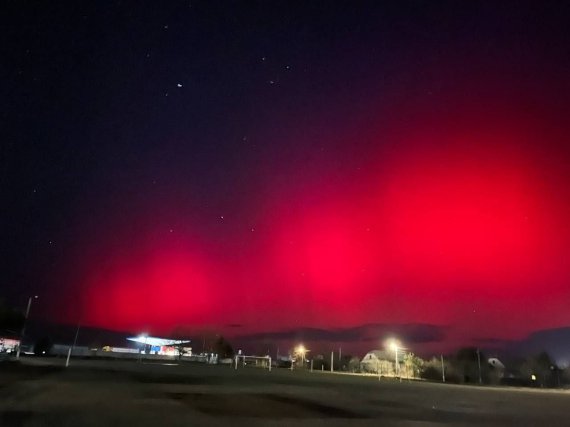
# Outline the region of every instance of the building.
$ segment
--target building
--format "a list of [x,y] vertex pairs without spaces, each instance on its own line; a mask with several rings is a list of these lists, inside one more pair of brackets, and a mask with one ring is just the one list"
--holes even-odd
[[[393,351],[379,350],[371,350],[362,359],[360,363],[360,370],[364,373],[372,373],[385,376],[395,376],[396,374],[395,354]],[[404,355],[402,351],[398,356],[399,362],[402,363]]]
[[20,342],[20,340],[15,338],[3,337],[0,336],[0,353],[11,353],[16,351],[18,346]]
[[141,335],[137,337],[130,337],[126,339],[143,345],[142,353],[150,354],[174,356],[192,356],[192,351],[191,347],[182,345],[190,343],[190,340],[177,340],[153,337]]

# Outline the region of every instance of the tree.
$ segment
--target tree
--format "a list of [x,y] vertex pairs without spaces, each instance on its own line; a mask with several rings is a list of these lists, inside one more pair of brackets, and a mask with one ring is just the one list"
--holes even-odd
[[566,367],[560,372],[560,376],[561,384],[566,385],[570,384],[570,367]]
[[390,361],[381,359],[382,360],[377,360],[375,364],[376,372],[379,376],[395,377],[397,372],[396,373],[395,362]]
[[358,357],[354,356],[355,357],[351,357],[348,363],[348,368],[349,372],[360,372],[360,360]]
[[522,364],[520,370],[523,377],[531,380],[533,384],[542,387],[556,387],[559,381],[559,369],[552,360],[548,353],[542,352],[537,355],[527,358]]
[[433,358],[425,362],[422,370],[421,377],[428,380],[437,381],[442,381],[443,379],[441,360],[439,358],[433,357]]
[[213,348],[213,352],[218,355],[219,359],[228,358],[232,358],[234,355],[234,351],[232,347],[229,342],[225,340],[223,336],[219,335],[214,343]]
[[424,361],[420,358],[410,352],[405,354],[404,359],[402,376],[409,378],[419,378],[422,372]]
[[[441,357],[433,357],[432,359],[424,362],[421,374],[422,378],[429,380],[441,382],[443,378]],[[456,362],[452,357],[444,357],[445,377],[446,382],[455,383],[459,383],[463,381],[462,373],[458,371]]]
[[454,360],[450,361],[457,369],[462,377],[461,382],[472,383],[478,383],[481,376],[481,379],[486,378],[488,368],[486,359],[482,353],[477,348],[471,347],[459,349]]
[[340,362],[339,360],[339,365],[338,369],[341,371],[349,371],[349,365],[352,359],[353,359],[352,355],[348,354],[344,354],[346,355],[342,355]]

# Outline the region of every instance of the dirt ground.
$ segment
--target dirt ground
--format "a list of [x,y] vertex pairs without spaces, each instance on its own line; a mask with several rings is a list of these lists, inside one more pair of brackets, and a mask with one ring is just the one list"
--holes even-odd
[[0,365],[0,423],[1,427],[20,426],[203,426],[256,426],[260,425],[305,426],[374,426],[381,425],[410,426],[477,426],[481,425],[504,426],[570,426],[570,392],[448,385],[422,382],[399,382],[374,378],[317,372],[291,371],[284,369],[262,370],[258,368],[243,368],[236,370],[226,366],[209,366],[194,364],[150,364],[131,361],[72,360],[71,367],[65,368],[61,359],[45,358],[23,358],[20,364],[5,362]]

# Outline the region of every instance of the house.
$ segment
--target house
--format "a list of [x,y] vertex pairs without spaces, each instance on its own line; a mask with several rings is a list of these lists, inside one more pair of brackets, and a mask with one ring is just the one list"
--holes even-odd
[[[386,376],[395,376],[396,365],[395,364],[395,355],[393,351],[377,350],[372,350],[364,356],[360,363],[360,370],[364,373],[373,373]],[[399,363],[403,363],[403,354],[398,354]]]
[[504,373],[505,369],[505,366],[498,358],[494,357],[493,357],[488,359],[488,363],[490,368],[493,368],[501,372],[502,373]]

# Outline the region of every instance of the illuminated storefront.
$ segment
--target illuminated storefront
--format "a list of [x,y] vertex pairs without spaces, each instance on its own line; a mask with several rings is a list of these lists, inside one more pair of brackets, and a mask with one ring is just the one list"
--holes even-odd
[[143,353],[152,354],[174,356],[179,355],[179,351],[181,351],[183,356],[192,356],[192,349],[188,346],[183,346],[183,344],[189,344],[191,340],[176,340],[139,335],[141,336],[126,338],[130,341],[136,342],[143,345]]

